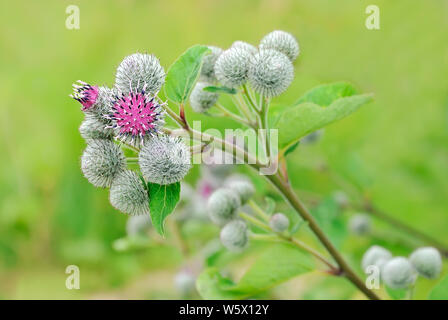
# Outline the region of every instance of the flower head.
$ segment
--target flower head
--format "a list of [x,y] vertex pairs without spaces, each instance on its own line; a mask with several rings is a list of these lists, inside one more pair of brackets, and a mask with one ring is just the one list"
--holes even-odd
[[217,81],[214,69],[215,64],[218,58],[221,54],[223,51],[221,48],[213,46],[208,46],[208,47],[211,51],[211,53],[205,56],[204,55],[200,76],[200,80],[205,82],[209,82],[213,83]]
[[442,267],[442,259],[440,254],[438,250],[432,247],[424,247],[416,250],[412,253],[410,257],[410,261],[413,266],[419,274],[426,278],[433,279],[438,277],[441,271]]
[[267,97],[273,97],[277,96],[286,90],[292,82],[294,75],[294,69],[290,60],[282,53],[278,51],[270,49],[262,50],[253,56],[251,60],[249,72],[249,81],[255,91]]
[[260,49],[273,49],[283,53],[292,61],[296,59],[299,53],[299,45],[295,37],[288,33],[284,31],[277,30],[268,34],[261,40],[260,45]]
[[241,204],[245,204],[254,194],[255,193],[255,189],[253,185],[248,179],[246,179],[242,180],[230,181],[226,186],[230,189],[234,190],[238,195],[240,198]]
[[257,53],[258,49],[254,46],[246,42],[242,41],[236,41],[232,43],[231,47],[234,47],[246,50],[247,51],[251,54],[253,55]]
[[240,198],[237,193],[233,190],[225,188],[222,188],[215,191],[208,199],[207,208],[210,219],[217,225],[223,225],[228,222],[236,218],[237,209],[241,206]]
[[229,250],[235,252],[239,252],[246,248],[249,240],[248,234],[248,230],[247,226],[245,222],[240,220],[233,220],[226,224],[222,229],[220,233],[220,238],[223,245]]
[[95,104],[98,97],[98,87],[96,86],[92,86],[78,79],[77,83],[73,83],[73,90],[74,92],[69,96],[72,98],[76,100],[81,103],[82,107],[81,111],[85,111],[89,109]]
[[118,145],[109,140],[97,139],[90,139],[81,159],[81,168],[84,175],[90,183],[97,187],[110,187],[115,177],[126,168],[126,161],[122,150]]
[[119,91],[125,93],[129,93],[134,88],[139,92],[143,90],[144,86],[146,86],[146,91],[154,95],[160,90],[165,81],[165,72],[158,59],[153,55],[139,53],[135,53],[124,58],[123,60],[117,68],[115,84]]
[[94,114],[86,113],[85,118],[80,127],[79,126],[79,131],[81,135],[85,140],[92,139],[112,139],[114,135],[114,131],[106,126],[106,124],[102,121],[103,119]]
[[210,85],[204,82],[197,82],[190,96],[190,102],[192,109],[196,112],[200,113],[204,113],[214,105],[215,105],[219,97],[219,94],[211,92],[205,91],[203,89]]
[[141,91],[132,91],[126,94],[124,93],[119,97],[117,96],[112,108],[111,112],[112,113],[106,116],[114,122],[112,126],[117,132],[117,139],[129,142],[134,145],[143,144],[143,143],[147,137],[156,134],[164,123],[164,118],[165,114],[162,107],[155,96],[150,96],[146,95],[144,90]]
[[384,281],[387,286],[393,289],[403,289],[407,288],[412,284],[413,284],[416,278],[416,273],[408,259],[401,257],[396,257],[391,259],[386,263],[382,269],[382,273],[381,275]]
[[231,88],[235,88],[240,86],[244,84],[247,80],[249,65],[251,54],[247,50],[236,47],[232,47],[221,54],[217,60],[215,64],[215,73],[218,80],[223,85]]
[[392,258],[392,254],[386,249],[382,247],[375,245],[371,247],[365,252],[365,253],[362,259],[362,266],[363,270],[366,270],[366,268],[372,265],[376,265],[377,261],[380,259],[385,259],[390,260],[388,259]]
[[[115,208],[124,213],[132,215],[149,215],[148,195],[143,186],[143,183],[139,176],[132,170],[124,170],[115,176],[110,189],[110,202]],[[149,216],[145,217],[149,220]]]
[[164,135],[158,135],[151,138],[145,142],[139,154],[139,165],[144,178],[149,182],[163,185],[175,183],[183,179],[189,171],[191,167],[191,153],[188,147],[180,138]]
[[289,226],[290,222],[287,216],[282,213],[276,213],[271,217],[269,221],[269,225],[273,231],[278,232],[283,232],[287,230]]

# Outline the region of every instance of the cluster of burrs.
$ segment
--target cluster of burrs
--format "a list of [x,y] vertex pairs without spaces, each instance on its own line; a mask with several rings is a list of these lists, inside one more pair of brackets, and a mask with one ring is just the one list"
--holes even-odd
[[[116,71],[115,84],[113,88],[105,86],[93,86],[81,81],[73,85],[74,93],[70,96],[81,103],[85,118],[79,129],[81,135],[88,143],[81,159],[81,169],[88,181],[97,187],[110,188],[110,201],[113,206],[122,212],[133,215],[149,213],[146,183],[150,182],[162,185],[171,184],[182,180],[191,168],[191,153],[189,148],[182,140],[163,133],[165,113],[164,106],[157,95],[165,81],[165,71],[155,56],[147,54],[135,53],[123,59]],[[128,169],[129,160],[125,156],[122,148],[128,148],[138,153],[138,163],[140,172]]]
[[239,89],[249,85],[258,94],[266,98],[271,98],[279,95],[287,89],[293,80],[294,74],[293,62],[299,54],[299,44],[293,35],[283,31],[273,31],[264,37],[257,47],[242,41],[235,41],[227,51],[215,46],[208,46],[212,53],[204,57],[200,78],[190,97],[190,103],[194,111],[201,113],[205,112],[215,105],[219,97],[219,93],[203,90],[209,86],[215,86],[219,84],[230,89]]
[[369,275],[372,271],[368,268],[374,267],[378,268],[380,273],[380,277],[389,288],[396,289],[408,289],[414,285],[418,275],[430,279],[434,279],[439,276],[442,268],[442,259],[438,250],[432,247],[422,247],[415,250],[408,258],[401,256],[393,257],[390,251],[380,246],[374,245],[365,252],[362,261],[362,267]]

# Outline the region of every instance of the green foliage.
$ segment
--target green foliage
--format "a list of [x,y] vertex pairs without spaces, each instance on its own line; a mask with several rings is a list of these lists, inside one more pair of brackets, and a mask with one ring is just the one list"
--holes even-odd
[[396,300],[401,300],[405,299],[408,293],[408,290],[404,289],[393,289],[387,286],[385,286],[386,288],[386,290],[391,299]]
[[182,105],[187,100],[200,73],[203,57],[211,51],[206,46],[196,45],[190,48],[181,55],[172,65],[169,69],[166,77],[165,92],[167,97],[174,102]]
[[203,89],[205,91],[216,93],[234,94],[238,93],[236,92],[238,91],[234,88],[230,88],[221,86],[222,87],[214,86],[208,86]]
[[300,138],[314,131],[324,127],[353,113],[360,107],[372,100],[372,94],[367,94],[355,95],[355,90],[349,83],[335,83],[319,86],[305,93],[297,102],[290,106],[273,108],[270,113],[271,121],[271,128],[279,128],[279,147],[287,149],[298,142]]
[[432,300],[448,300],[448,276],[445,276],[432,290],[429,294],[428,298]]
[[298,275],[308,272],[314,268],[314,264],[309,255],[288,244],[278,244],[272,246],[262,254],[243,276],[239,282],[235,283],[221,276],[217,268],[210,268],[205,270],[197,279],[197,288],[201,296],[205,299],[241,299],[249,297],[267,290]]
[[342,216],[339,205],[335,201],[333,198],[329,197],[322,200],[322,201],[316,208],[312,209],[312,213],[315,218],[322,229],[328,235],[330,239],[337,248],[341,247],[348,234],[348,230],[345,222]]
[[161,185],[149,183],[148,184],[149,204],[152,223],[157,232],[163,236],[165,234],[164,225],[164,221],[167,216],[172,213],[176,206],[180,198],[180,184],[178,181],[177,183],[166,185]]

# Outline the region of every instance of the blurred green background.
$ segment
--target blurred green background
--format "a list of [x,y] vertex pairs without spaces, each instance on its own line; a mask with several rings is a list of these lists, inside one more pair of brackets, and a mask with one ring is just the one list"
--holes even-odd
[[[299,0],[103,1],[2,1],[0,5],[0,169],[0,298],[69,298],[177,298],[171,279],[183,263],[179,250],[168,244],[155,245],[143,253],[117,253],[112,248],[112,242],[125,234],[126,217],[109,206],[107,190],[96,189],[83,178],[79,168],[80,156],[85,145],[77,130],[83,118],[77,103],[69,98],[72,83],[79,79],[92,83],[113,85],[115,68],[124,56],[138,51],[156,54],[166,69],[187,47],[198,43],[228,47],[236,39],[256,44],[267,33],[277,28],[292,32],[300,42],[301,54],[295,65],[296,81],[275,103],[293,102],[305,91],[318,84],[342,80],[353,82],[362,92],[373,92],[376,100],[348,118],[327,128],[323,140],[316,146],[300,148],[289,157],[289,167],[295,187],[325,195],[339,188],[327,175],[315,169],[324,161],[345,180],[360,188],[382,209],[448,244],[448,1],[438,0],[415,1],[357,0]],[[285,285],[270,297],[295,299],[302,298],[358,297],[351,293],[345,296],[344,286],[334,285],[334,291],[311,290],[316,277],[311,276],[306,286],[309,292],[303,295],[303,283]],[[356,265],[371,241],[353,238],[344,245],[344,251]],[[370,4],[377,4],[381,11],[381,30],[367,30],[365,8]],[[65,268],[72,263],[81,268],[81,290],[67,290]],[[80,30],[69,30],[65,28],[66,6],[76,4],[80,9]],[[204,126],[223,128],[231,122],[198,117],[205,120]],[[408,255],[408,249],[398,248],[394,253]],[[188,180],[194,182],[198,170],[194,170]],[[430,283],[422,285],[422,297]]]

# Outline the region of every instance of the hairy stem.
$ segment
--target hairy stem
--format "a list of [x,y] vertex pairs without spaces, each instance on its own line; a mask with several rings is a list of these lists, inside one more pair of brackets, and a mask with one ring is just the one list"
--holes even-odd
[[265,176],[277,189],[285,199],[308,224],[310,228],[318,238],[337,263],[343,275],[349,280],[361,291],[369,298],[373,300],[379,300],[380,298],[372,291],[366,287],[364,283],[356,274],[347,263],[339,251],[334,246],[324,232],[319,226],[314,218],[294,193],[290,185],[286,183],[277,175]]
[[219,109],[223,112],[223,116],[227,116],[231,118],[236,121],[246,125],[247,126],[252,127],[251,123],[247,120],[244,118],[237,115],[230,111],[222,105],[219,103],[217,103],[216,106]]
[[252,238],[260,240],[275,241],[280,241],[284,242],[289,243],[309,253],[322,262],[330,268],[332,274],[337,274],[339,269],[335,266],[322,255],[318,252],[304,243],[292,237],[289,237],[275,232],[267,224],[243,212],[239,212],[240,217],[271,234],[251,234]]

